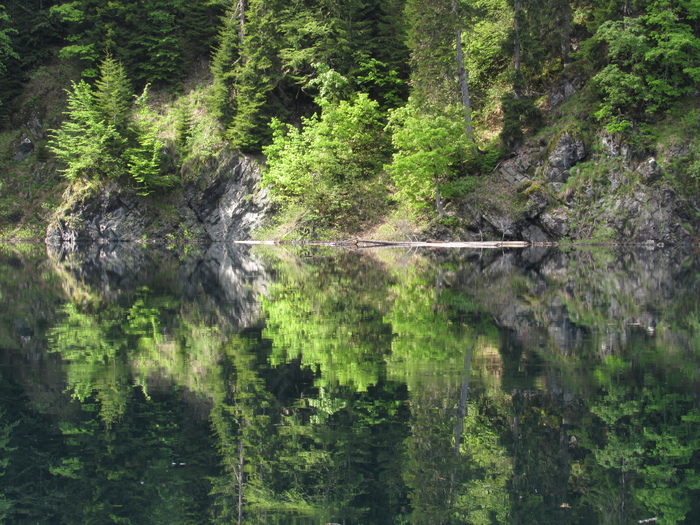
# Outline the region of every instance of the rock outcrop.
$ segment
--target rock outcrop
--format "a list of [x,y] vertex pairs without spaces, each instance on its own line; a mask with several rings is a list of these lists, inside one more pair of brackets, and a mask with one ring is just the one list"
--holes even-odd
[[601,133],[594,137],[594,143],[588,146],[576,132],[561,132],[548,146],[531,144],[521,147],[515,155],[498,166],[489,180],[463,203],[456,213],[465,226],[461,236],[466,239],[517,239],[540,243],[564,241],[573,242],[693,245],[697,242],[699,205],[682,196],[665,172],[673,169],[671,159],[660,164],[655,157],[635,158],[627,146],[607,133]]
[[202,242],[244,240],[261,225],[269,213],[271,204],[266,191],[259,188],[261,165],[255,160],[224,149],[217,159],[204,168],[199,181],[187,183],[184,187],[152,198],[140,196],[133,191],[113,183],[104,185],[98,193],[80,198],[70,195],[66,196],[71,205],[60,213],[48,228],[46,238],[47,244],[56,246],[80,243],[105,243],[162,240],[181,240]]

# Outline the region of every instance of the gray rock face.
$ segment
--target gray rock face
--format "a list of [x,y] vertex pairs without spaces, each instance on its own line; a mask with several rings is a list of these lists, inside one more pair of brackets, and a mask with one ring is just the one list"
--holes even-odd
[[224,151],[207,173],[202,174],[202,179],[211,181],[202,191],[192,184],[161,199],[146,199],[113,183],[103,187],[100,193],[77,202],[47,228],[46,243],[53,245],[84,243],[105,243],[171,239],[176,238],[201,241],[230,241],[247,239],[268,215],[271,205],[266,191],[259,189],[261,166],[252,159],[239,156],[230,151]]
[[522,235],[523,239],[533,243],[545,243],[551,240],[537,225],[533,224],[528,224],[522,231]]
[[72,245],[85,242],[103,242],[132,241],[139,240],[147,225],[142,216],[141,211],[131,205],[130,193],[121,190],[114,184],[110,184],[102,189],[100,194],[77,203],[62,217],[48,227],[46,240],[47,244],[56,245],[65,244]]
[[570,230],[568,214],[561,210],[554,210],[551,212],[542,214],[541,219],[541,223],[544,229],[555,239],[560,239],[566,236]]
[[606,132],[604,132],[599,134],[598,138],[603,151],[607,158],[623,157],[625,160],[629,160],[631,156],[631,151],[628,145],[623,142],[616,137]]
[[261,166],[249,158],[230,154],[220,161],[218,172],[212,184],[202,193],[190,192],[188,205],[197,215],[210,239],[214,241],[231,241],[249,238],[251,232],[260,226],[271,203],[266,190],[260,190],[257,185],[261,177]]
[[567,133],[563,133],[552,150],[548,158],[549,168],[547,172],[548,179],[553,182],[566,182],[569,176],[569,169],[586,157],[586,150],[583,141]]
[[[698,241],[699,219],[700,206],[690,197],[685,197],[664,178],[664,169],[673,169],[672,163],[659,165],[654,157],[633,161],[628,147],[619,139],[604,133],[597,134],[598,146],[592,150],[600,152],[588,159],[584,143],[573,134],[562,133],[549,148],[549,153],[540,145],[530,144],[519,149],[515,156],[503,162],[492,177],[493,184],[470,198],[468,204],[461,206],[461,217],[469,226],[465,229],[491,240],[512,239],[540,242],[567,240],[599,243],[666,244],[689,246]],[[564,186],[572,167],[584,160],[589,161],[585,172],[576,175],[577,179]]]

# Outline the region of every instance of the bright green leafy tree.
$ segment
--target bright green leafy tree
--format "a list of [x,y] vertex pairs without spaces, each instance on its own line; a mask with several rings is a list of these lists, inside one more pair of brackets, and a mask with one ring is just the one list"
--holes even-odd
[[467,136],[459,113],[460,109],[453,106],[456,116],[418,112],[414,105],[410,104],[392,112],[389,121],[389,128],[392,132],[392,140],[395,150],[392,162],[387,168],[392,175],[399,198],[408,202],[418,209],[425,209],[431,200],[435,203],[440,218],[445,216],[440,187],[457,178],[461,171],[461,162],[470,154],[471,140]]
[[264,149],[267,159],[267,166],[262,180],[280,200],[303,206],[323,225],[333,225],[351,229],[359,229],[365,220],[371,219],[382,196],[381,186],[377,184],[379,174],[388,154],[388,144],[377,103],[364,94],[360,94],[348,101],[331,102],[327,97],[320,101],[322,110],[320,115],[302,119],[302,130],[273,120],[274,135],[272,144]]

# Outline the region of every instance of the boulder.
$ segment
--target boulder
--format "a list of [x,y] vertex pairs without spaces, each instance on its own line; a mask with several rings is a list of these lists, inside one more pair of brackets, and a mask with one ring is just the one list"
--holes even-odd
[[543,213],[540,217],[540,222],[546,232],[547,232],[555,239],[560,239],[569,234],[570,228],[568,215],[562,210],[554,210],[547,213]]
[[529,224],[522,231],[522,238],[527,241],[534,243],[546,243],[551,241],[550,237],[540,229],[537,225]]

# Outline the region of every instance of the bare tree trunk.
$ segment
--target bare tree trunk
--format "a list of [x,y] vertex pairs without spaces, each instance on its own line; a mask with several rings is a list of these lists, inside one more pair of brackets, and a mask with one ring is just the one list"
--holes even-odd
[[464,60],[462,46],[461,31],[459,19],[459,14],[457,0],[452,0],[452,8],[455,20],[455,42],[456,52],[457,70],[462,99],[462,103],[464,107],[465,121],[465,129],[468,137],[473,143],[474,139],[473,128],[471,118],[471,109],[467,75],[464,65]]
[[239,0],[238,3],[238,8],[237,8],[239,16],[239,41],[242,45],[244,40],[245,16],[245,0]]

